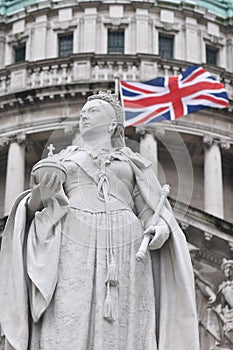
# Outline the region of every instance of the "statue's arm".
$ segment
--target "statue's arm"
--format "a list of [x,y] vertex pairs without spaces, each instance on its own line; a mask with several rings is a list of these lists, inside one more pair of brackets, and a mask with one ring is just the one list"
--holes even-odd
[[133,198],[136,215],[137,215],[139,219],[143,222],[145,227],[149,226],[148,225],[149,220],[152,216],[153,215],[153,211],[147,204],[143,198],[141,194],[137,184],[134,186],[133,193]]
[[137,185],[135,185],[133,193],[134,204],[136,213],[139,218],[142,222],[144,222],[145,233],[151,234],[153,237],[149,245],[150,250],[160,249],[166,241],[168,238],[170,234],[170,230],[168,225],[162,217],[159,217],[158,221],[156,223],[152,220],[154,220],[153,216],[154,212],[153,211],[148,205],[143,198]]
[[199,288],[203,294],[204,295],[208,298],[208,302],[211,304],[215,302],[216,300],[216,295],[212,289],[207,285],[203,285],[205,284],[199,280],[196,283],[196,284]]
[[211,304],[213,304],[216,300],[217,297],[215,293],[211,287],[204,279],[199,276],[200,275],[198,271],[194,270],[195,278],[195,283],[196,285],[204,296],[208,298],[208,302]]

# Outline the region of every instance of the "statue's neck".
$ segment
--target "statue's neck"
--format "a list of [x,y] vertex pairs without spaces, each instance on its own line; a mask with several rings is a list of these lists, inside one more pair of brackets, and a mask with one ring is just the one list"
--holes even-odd
[[86,148],[99,149],[111,149],[113,148],[111,142],[111,138],[109,137],[94,138],[96,137],[92,138],[83,138],[84,144]]

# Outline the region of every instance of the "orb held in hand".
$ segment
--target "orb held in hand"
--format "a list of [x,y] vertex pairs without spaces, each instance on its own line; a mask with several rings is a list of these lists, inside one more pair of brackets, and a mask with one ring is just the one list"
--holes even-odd
[[51,157],[52,158],[47,158],[40,161],[32,168],[32,175],[34,175],[36,184],[39,184],[46,173],[50,176],[52,176],[55,172],[62,184],[66,181],[67,176],[67,172],[65,168],[62,164],[63,163],[59,162]]

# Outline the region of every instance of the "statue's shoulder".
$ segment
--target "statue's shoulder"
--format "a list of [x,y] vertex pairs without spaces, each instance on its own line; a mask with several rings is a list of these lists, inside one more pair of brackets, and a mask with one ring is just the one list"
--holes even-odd
[[135,165],[139,167],[140,168],[146,168],[150,167],[152,163],[148,160],[142,157],[139,153],[132,151],[132,149],[128,147],[124,147],[120,149],[120,152],[125,155],[128,159],[130,161]]
[[64,161],[69,160],[70,157],[76,153],[79,152],[80,148],[79,146],[70,145],[68,146],[60,151],[60,152],[53,155],[53,158],[55,158],[59,161]]

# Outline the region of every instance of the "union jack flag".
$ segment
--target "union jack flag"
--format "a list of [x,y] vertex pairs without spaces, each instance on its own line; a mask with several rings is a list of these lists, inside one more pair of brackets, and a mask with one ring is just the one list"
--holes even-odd
[[228,105],[228,96],[223,85],[219,82],[207,71],[203,68],[198,66],[191,66],[178,76],[159,77],[142,83],[138,82],[129,82],[121,81],[120,83],[122,100],[125,112],[126,126],[153,122],[165,120],[172,120],[207,107],[220,108],[226,108]]

